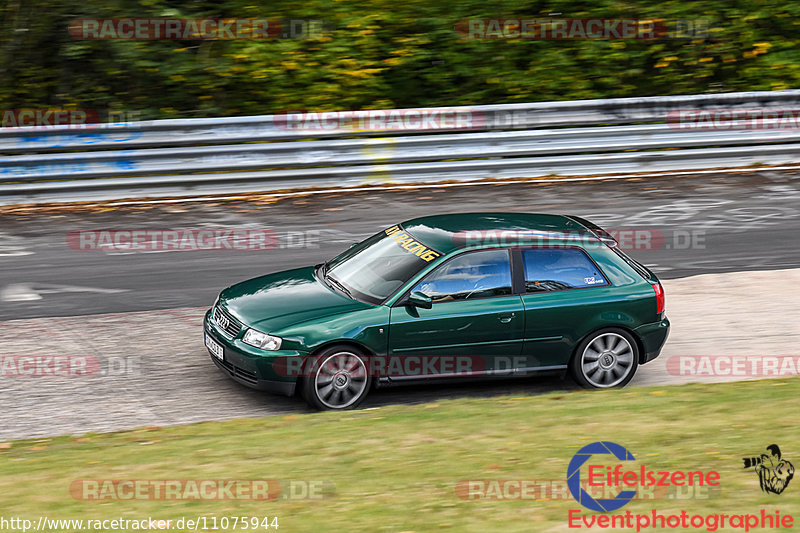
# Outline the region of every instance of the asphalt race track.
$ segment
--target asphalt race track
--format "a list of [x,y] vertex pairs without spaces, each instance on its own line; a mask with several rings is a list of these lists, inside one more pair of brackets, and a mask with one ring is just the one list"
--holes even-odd
[[[799,296],[800,270],[787,270],[786,288],[776,270],[800,268],[800,178],[788,173],[768,171],[748,174],[549,184],[492,185],[308,196],[248,202],[223,202],[55,211],[51,213],[16,211],[0,216],[0,355],[88,354],[101,361],[101,372],[90,380],[0,378],[0,400],[7,423],[0,428],[0,439],[94,431],[305,411],[302,401],[255,393],[228,380],[213,367],[203,346],[199,317],[221,288],[247,277],[321,261],[338,253],[350,244],[398,221],[427,214],[476,211],[517,211],[570,213],[584,216],[609,229],[635,230],[650,239],[628,252],[667,279],[667,311],[674,324],[669,353],[714,353],[734,347],[738,326],[742,339],[758,334],[768,338],[758,353],[797,355],[798,331],[787,312]],[[254,251],[220,250],[165,251],[98,249],[81,250],[68,246],[68,233],[84,230],[164,230],[188,228],[229,230],[271,228],[280,239],[275,249]],[[570,381],[537,378],[520,381],[391,389],[372,396],[364,407],[451,397],[525,393],[576,388]],[[758,298],[736,310],[743,318],[757,305],[765,309],[751,331],[742,331],[741,321],[729,331],[705,314],[694,320],[693,309],[714,310],[723,316],[743,293]],[[634,382],[653,384],[672,381],[660,369],[647,365]],[[706,293],[698,293],[680,277],[727,273],[709,278]],[[776,314],[787,315],[786,323],[774,324],[767,312],[774,301]]]
[[[773,171],[752,174],[534,185],[478,186],[304,197],[263,204],[233,202],[101,211],[60,213],[52,215],[0,215],[0,320],[209,306],[220,289],[236,281],[274,271],[321,262],[345,249],[348,245],[404,219],[438,213],[500,210],[578,214],[609,228],[660,232],[664,245],[655,250],[635,249],[628,252],[666,279],[713,272],[788,268],[800,265],[800,176]],[[215,250],[156,252],[76,250],[66,245],[69,231],[108,229],[173,229],[177,228],[228,229],[273,229],[283,241],[276,249],[255,251]]]

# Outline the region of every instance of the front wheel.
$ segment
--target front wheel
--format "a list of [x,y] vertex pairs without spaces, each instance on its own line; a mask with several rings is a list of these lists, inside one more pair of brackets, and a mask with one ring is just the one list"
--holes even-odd
[[573,376],[580,385],[586,388],[604,388],[621,387],[627,384],[633,377],[638,366],[639,352],[635,339],[626,331],[616,328],[608,328],[593,333],[584,339],[578,346],[570,364],[570,369]]
[[371,383],[371,378],[368,373],[365,357],[349,346],[334,346],[326,349],[316,356],[308,361],[307,369],[302,386],[302,393],[307,402],[313,407],[323,410],[342,410],[356,408],[364,399],[369,391]]

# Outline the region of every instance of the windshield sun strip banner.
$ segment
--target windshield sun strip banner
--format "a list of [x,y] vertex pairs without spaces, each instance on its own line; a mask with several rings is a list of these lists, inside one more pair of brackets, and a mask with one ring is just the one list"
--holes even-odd
[[418,241],[401,229],[400,225],[396,225],[385,230],[385,234],[394,240],[405,250],[416,255],[426,262],[429,262],[441,256],[441,253],[433,249]]

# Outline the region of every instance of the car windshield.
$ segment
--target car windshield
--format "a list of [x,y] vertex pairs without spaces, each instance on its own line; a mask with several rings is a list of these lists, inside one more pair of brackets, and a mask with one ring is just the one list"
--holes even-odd
[[338,289],[342,289],[352,297],[375,304],[380,304],[395,292],[417,273],[442,254],[420,242],[397,225],[387,229],[355,245],[329,262],[323,273],[326,282]]

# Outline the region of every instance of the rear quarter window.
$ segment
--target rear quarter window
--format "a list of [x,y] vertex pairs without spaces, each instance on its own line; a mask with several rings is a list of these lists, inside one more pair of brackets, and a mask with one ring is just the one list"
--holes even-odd
[[651,277],[650,273],[642,264],[635,260],[630,257],[621,250],[616,247],[612,249],[616,255],[624,261],[644,279],[649,281]]
[[576,248],[541,248],[522,250],[524,269],[525,289],[527,293],[548,292],[578,288],[605,286],[610,285],[603,273],[587,255],[584,251]]

